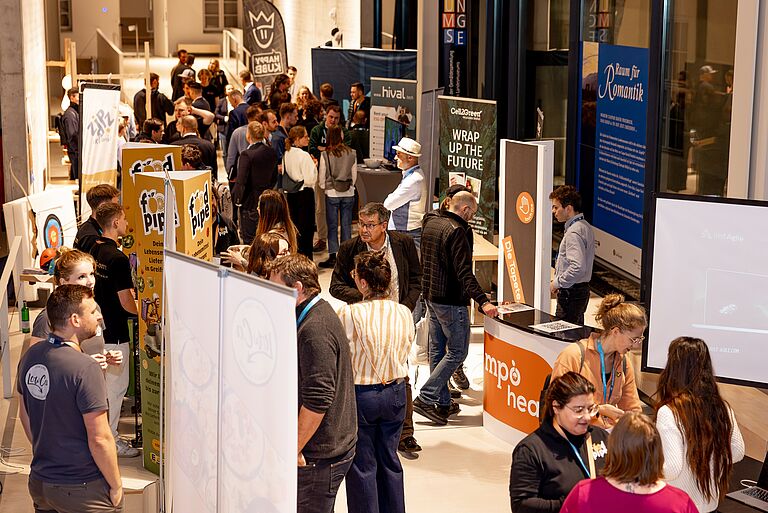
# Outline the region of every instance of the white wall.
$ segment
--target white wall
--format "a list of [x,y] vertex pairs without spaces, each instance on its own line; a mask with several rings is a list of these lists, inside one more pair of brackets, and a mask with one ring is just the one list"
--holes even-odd
[[215,43],[221,45],[222,37],[221,32],[203,32],[203,0],[167,0],[168,26],[168,53],[174,56],[179,44],[206,44]]
[[[273,2],[280,12],[283,18],[286,30],[288,57],[289,64],[295,66],[298,70],[298,84],[311,86],[312,82],[311,69],[311,48],[322,45],[331,38],[330,33],[334,25],[329,15],[331,9],[336,8],[338,26],[344,34],[343,44],[345,48],[359,48],[361,36],[360,31],[360,23],[361,11],[360,0],[304,0],[300,1],[292,0],[274,0]],[[317,95],[318,91],[312,91]]]
[[25,98],[28,146],[28,168],[30,172],[31,193],[42,192],[44,185],[44,173],[48,165],[48,143],[47,139],[48,115],[48,102],[40,100],[47,98],[47,84],[45,80],[41,80],[41,70],[45,69],[46,54],[44,5],[43,0],[25,0],[21,2],[23,32],[24,94]]
[[72,10],[72,31],[60,32],[60,42],[62,49],[64,45],[64,38],[68,37],[75,41],[77,46],[77,58],[83,58],[95,57],[97,52],[96,28],[101,29],[103,33],[120,47],[120,0],[101,0],[97,2],[92,0],[71,0]]

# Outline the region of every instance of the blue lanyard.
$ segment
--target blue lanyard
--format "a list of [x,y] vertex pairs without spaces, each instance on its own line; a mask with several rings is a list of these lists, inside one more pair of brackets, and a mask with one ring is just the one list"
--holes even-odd
[[566,438],[574,453],[581,467],[584,471],[587,478],[591,478],[592,477],[579,452],[577,448]]
[[304,319],[311,308],[320,300],[320,296],[317,295],[306,305],[302,311],[297,319],[296,323],[298,327]]
[[[604,397],[603,404],[607,404],[608,400],[612,395],[614,387],[615,381],[615,365],[612,366],[611,373],[610,390],[608,390],[605,374],[605,357],[601,342],[599,339],[596,344],[598,355],[599,353],[601,368],[601,376],[603,388],[603,395]],[[615,353],[614,355],[614,364],[615,362]]]

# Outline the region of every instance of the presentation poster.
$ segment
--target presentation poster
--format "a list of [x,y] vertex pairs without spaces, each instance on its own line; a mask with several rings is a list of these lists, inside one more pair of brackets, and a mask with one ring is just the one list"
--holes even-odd
[[86,200],[86,194],[93,186],[104,183],[116,185],[117,175],[118,108],[120,104],[120,86],[114,85],[84,83],[81,87],[80,120],[80,195],[80,215],[85,220],[90,214],[90,208]]
[[596,230],[597,256],[640,278],[646,151],[646,135],[648,76],[648,49],[593,43],[583,43],[583,67],[582,106],[593,104],[587,101],[594,97],[595,149],[593,209],[592,223]]
[[440,78],[440,85],[444,87],[445,94],[459,97],[470,94],[468,86],[469,66],[468,48],[469,42],[469,29],[468,25],[469,19],[468,4],[467,0],[442,0],[440,7],[440,60],[439,64]]
[[400,122],[406,126],[406,136],[416,139],[416,126],[417,84],[415,80],[380,78],[371,78],[371,90],[370,99],[371,103],[370,120],[370,158],[382,158],[384,153],[385,131],[385,118],[389,118]]
[[174,220],[165,219],[164,173],[138,173],[135,178],[137,216],[138,222],[135,231],[135,254],[131,261],[139,303],[139,340],[141,364],[142,431],[144,447],[144,465],[149,470],[159,474],[160,402],[160,358],[163,335],[161,325],[163,302],[163,262],[164,234],[170,222],[175,228],[177,251],[208,261],[212,258],[211,224],[212,216],[210,173],[205,171],[170,172],[176,195],[176,215]]
[[439,96],[440,158],[440,175],[439,186],[441,194],[451,185],[461,183],[470,189],[478,200],[478,211],[470,225],[478,233],[493,243],[494,218],[498,203],[495,198],[497,177],[496,144],[497,138],[496,101]]

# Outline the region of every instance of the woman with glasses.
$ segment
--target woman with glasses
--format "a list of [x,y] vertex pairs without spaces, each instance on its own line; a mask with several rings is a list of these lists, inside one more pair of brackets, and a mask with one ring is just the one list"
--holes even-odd
[[581,375],[574,372],[568,372],[552,380],[547,390],[541,426],[517,445],[513,453],[509,487],[512,513],[522,513],[555,512],[559,511],[567,495],[578,482],[584,479],[594,479],[603,467],[607,450],[608,433],[601,428],[591,425],[590,421],[599,409],[594,399],[595,386]]
[[600,513],[608,511],[619,511],[625,513],[696,513],[696,507],[684,491],[666,484],[663,480],[664,457],[660,437],[652,421],[645,415],[635,412],[630,412],[622,417],[614,428],[608,441],[608,453],[601,477],[593,480],[579,482],[569,494],[562,507],[561,513]]
[[638,394],[633,367],[627,360],[626,355],[632,348],[640,345],[644,339],[643,333],[647,327],[647,318],[643,308],[635,304],[625,302],[624,297],[618,294],[609,294],[602,300],[595,318],[602,325],[603,331],[593,333],[590,337],[569,345],[558,355],[553,368],[552,377],[556,377],[570,371],[578,372],[595,385],[595,400],[599,407],[599,414],[592,422],[610,429],[626,411],[641,411],[641,404]]
[[720,500],[727,491],[734,463],[744,458],[745,449],[744,442],[733,412],[720,395],[715,379],[708,347],[702,339],[687,337],[679,337],[672,341],[668,349],[667,363],[659,378],[656,426],[660,433],[664,456],[664,480],[688,493],[701,513],[716,511]]
[[355,256],[351,275],[362,296],[363,301],[343,306],[338,313],[350,344],[351,359],[354,376],[358,423],[358,437],[354,461],[346,476],[347,504],[349,513],[387,512],[405,513],[403,471],[397,452],[406,411],[406,378],[408,374],[408,356],[415,334],[411,313],[408,307],[390,299],[391,269],[385,253],[378,251],[364,251]]

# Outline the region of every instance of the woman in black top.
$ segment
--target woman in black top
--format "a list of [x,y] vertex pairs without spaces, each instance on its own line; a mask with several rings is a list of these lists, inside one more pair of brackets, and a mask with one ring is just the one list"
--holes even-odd
[[554,513],[559,512],[564,500],[572,488],[581,480],[592,477],[603,467],[607,450],[608,433],[599,427],[590,426],[591,417],[599,411],[593,397],[595,386],[581,375],[574,372],[568,372],[552,381],[547,391],[542,423],[539,428],[520,442],[514,450],[509,485],[511,508],[514,513]]

